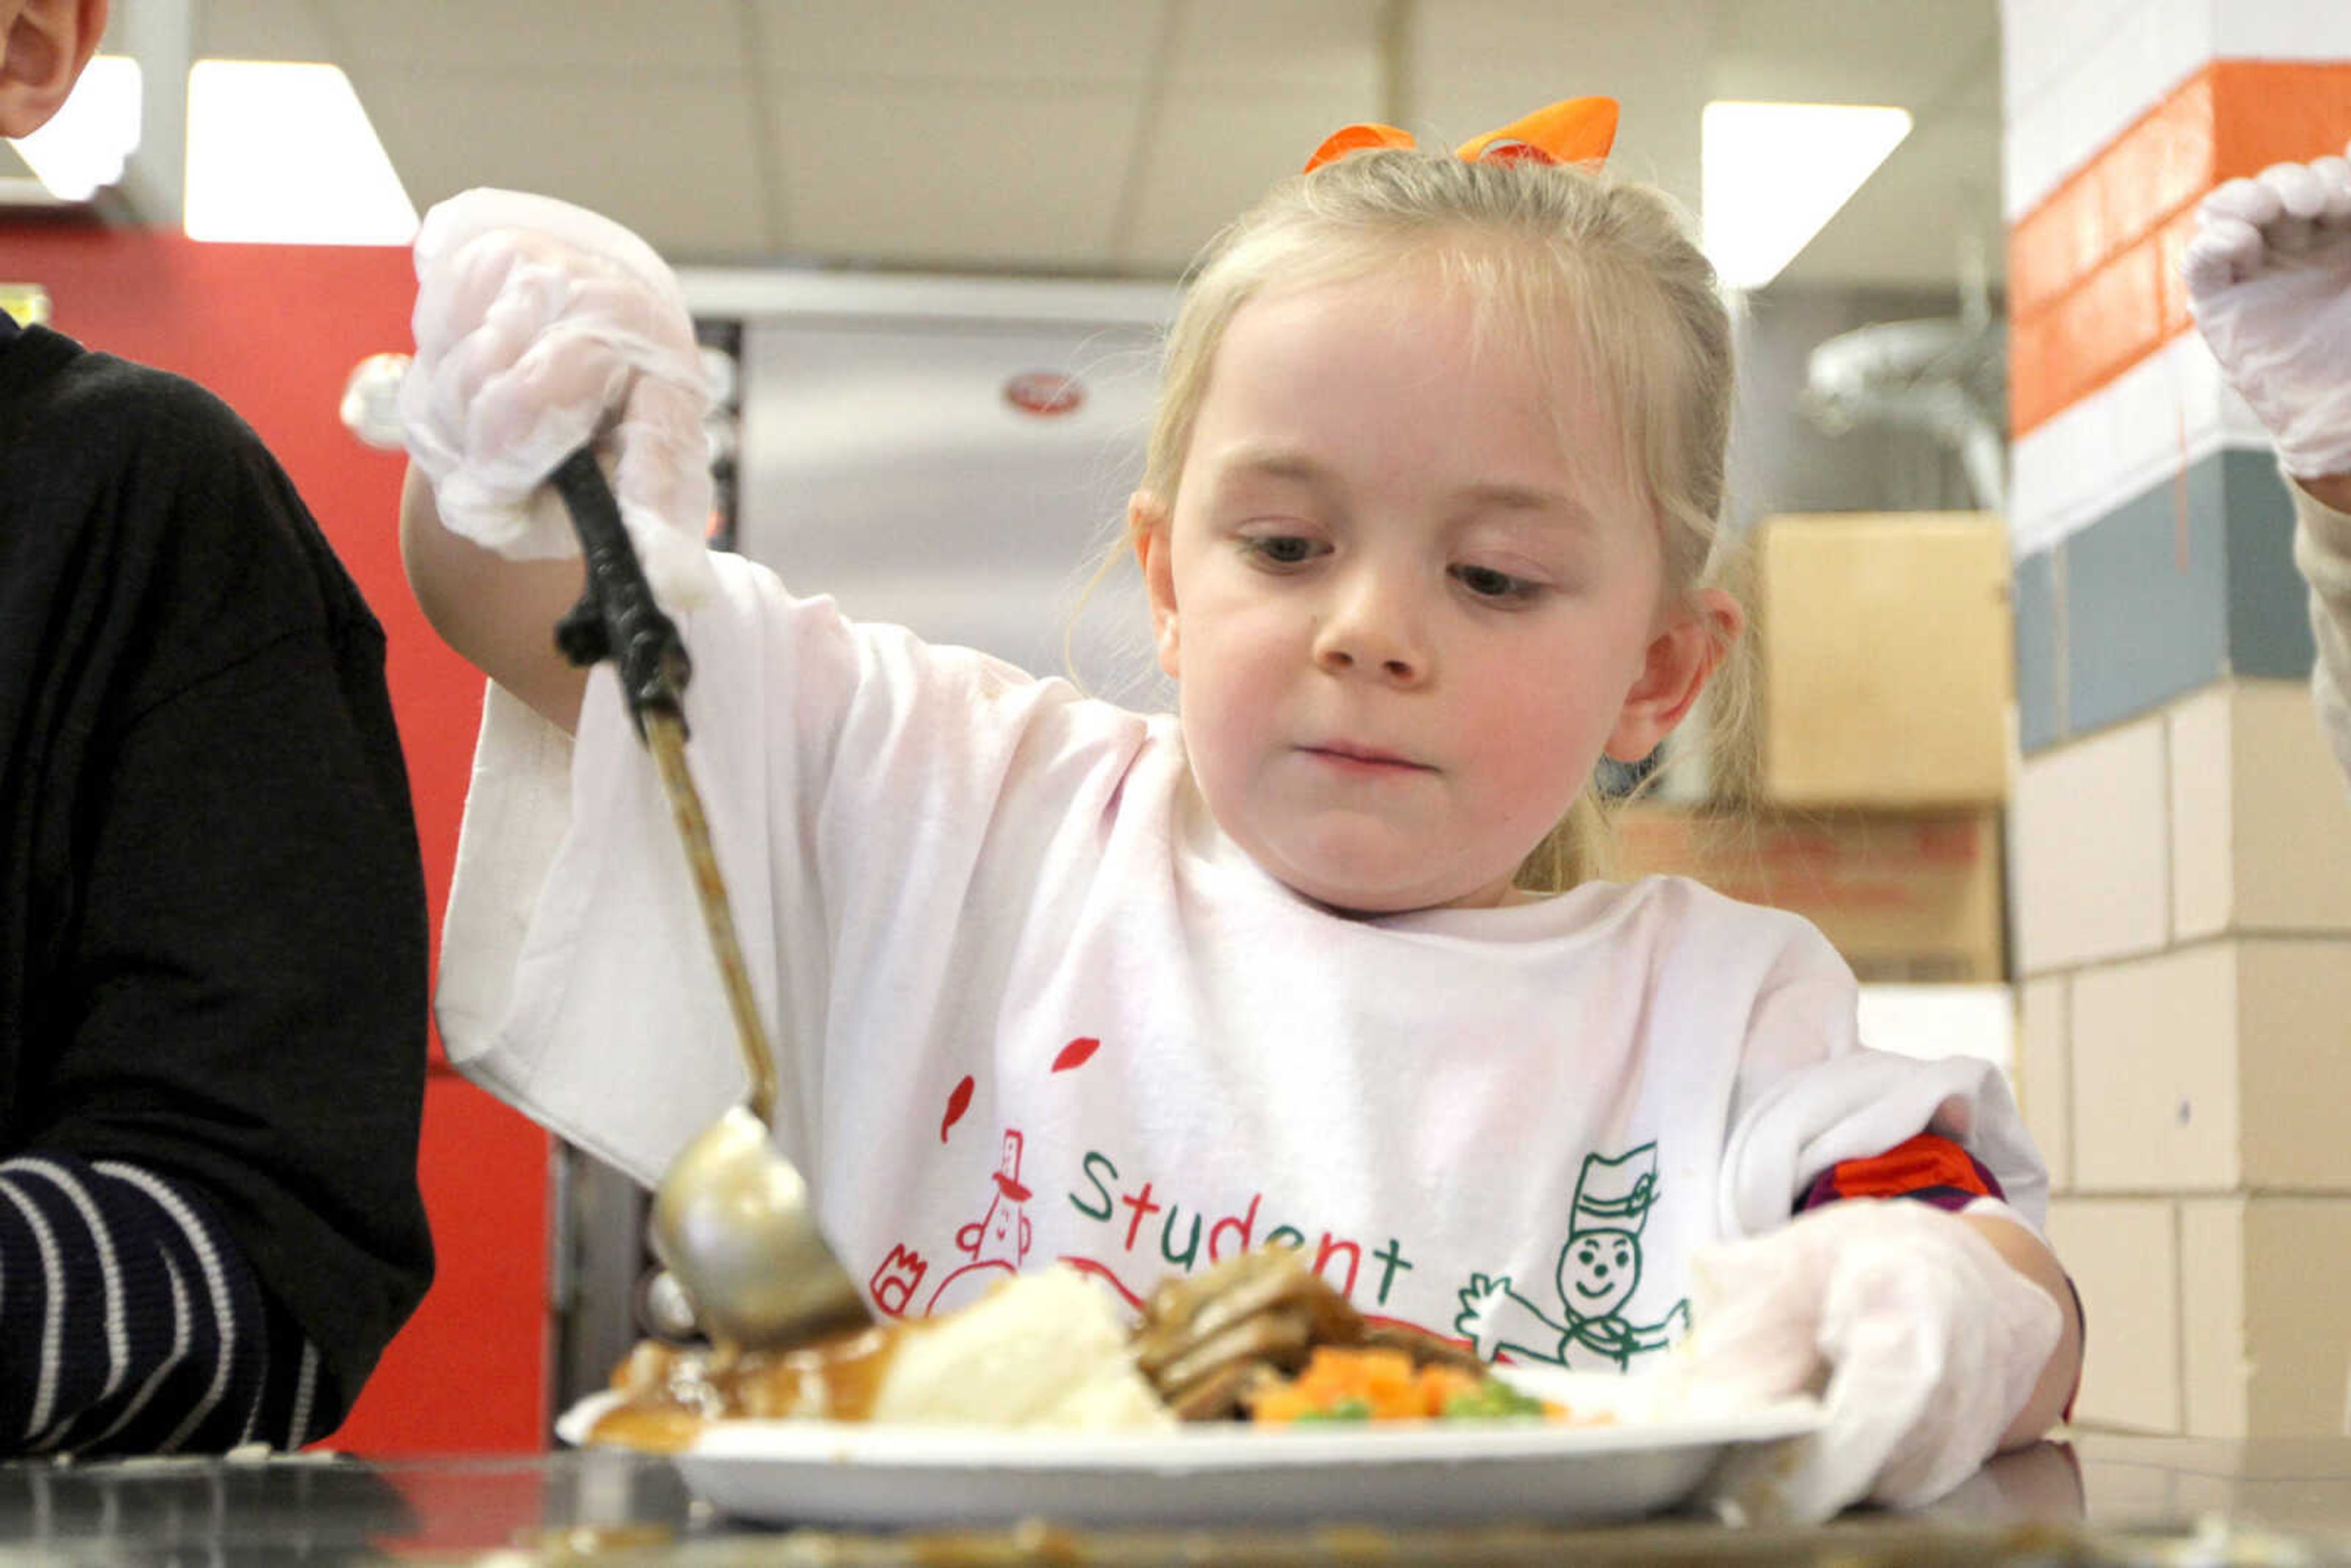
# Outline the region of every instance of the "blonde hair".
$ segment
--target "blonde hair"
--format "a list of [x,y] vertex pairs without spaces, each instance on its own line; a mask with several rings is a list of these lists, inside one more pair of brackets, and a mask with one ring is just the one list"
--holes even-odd
[[[1660,192],[1599,169],[1517,161],[1466,162],[1447,152],[1388,149],[1356,152],[1279,185],[1215,240],[1195,268],[1165,346],[1159,401],[1141,485],[1172,509],[1196,419],[1227,327],[1242,306],[1263,292],[1333,284],[1412,262],[1429,265],[1477,300],[1480,332],[1510,331],[1539,355],[1549,352],[1563,323],[1587,372],[1609,391],[1624,447],[1622,467],[1660,523],[1667,593],[1687,597],[1704,583],[1720,531],[1733,382],[1732,323],[1712,267],[1689,237],[1684,217]],[[1521,862],[1519,885],[1556,892],[1602,871],[1609,833],[1596,792],[1587,787],[1563,821]]]

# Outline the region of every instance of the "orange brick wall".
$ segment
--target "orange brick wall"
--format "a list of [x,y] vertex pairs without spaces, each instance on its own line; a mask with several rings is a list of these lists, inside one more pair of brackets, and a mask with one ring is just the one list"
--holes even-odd
[[2011,433],[2020,436],[2110,382],[2190,326],[2177,273],[2179,249],[2192,230],[2194,203],[2216,183],[2351,141],[2351,64],[2222,60],[2209,64],[2123,131],[2011,227],[2008,256]]

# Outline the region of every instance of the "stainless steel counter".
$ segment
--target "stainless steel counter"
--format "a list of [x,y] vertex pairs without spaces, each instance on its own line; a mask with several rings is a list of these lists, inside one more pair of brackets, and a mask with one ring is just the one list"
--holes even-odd
[[1337,1526],[1309,1531],[1074,1532],[1041,1524],[1008,1531],[891,1536],[743,1530],[693,1501],[666,1460],[609,1452],[380,1462],[305,1456],[256,1462],[173,1460],[0,1466],[0,1566],[407,1563],[643,1564],[964,1565],[1222,1563],[1293,1565],[1353,1563],[1877,1564],[2351,1563],[2351,1439],[2241,1443],[2092,1437],[2005,1456],[1926,1516],[1856,1513],[1818,1531],[1731,1530],[1691,1518],[1604,1530],[1482,1529],[1405,1532]]

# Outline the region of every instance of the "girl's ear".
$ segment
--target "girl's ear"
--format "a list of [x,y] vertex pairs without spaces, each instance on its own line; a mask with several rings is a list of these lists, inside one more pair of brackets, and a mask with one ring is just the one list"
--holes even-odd
[[1623,762],[1636,762],[1649,755],[1686,716],[1745,626],[1745,614],[1735,599],[1719,589],[1700,590],[1656,633],[1648,646],[1645,668],[1630,691],[1604,749],[1609,757]]
[[109,14],[106,0],[24,0],[0,39],[0,134],[13,139],[29,135],[47,122],[63,104],[99,43]]
[[1177,609],[1172,570],[1171,536],[1173,520],[1165,504],[1153,492],[1138,490],[1130,498],[1128,516],[1129,535],[1146,587],[1151,611],[1158,664],[1169,678],[1179,678]]

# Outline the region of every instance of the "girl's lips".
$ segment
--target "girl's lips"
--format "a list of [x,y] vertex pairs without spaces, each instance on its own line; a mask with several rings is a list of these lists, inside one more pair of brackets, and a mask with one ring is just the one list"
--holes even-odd
[[1434,771],[1428,767],[1402,757],[1373,749],[1339,745],[1309,746],[1303,748],[1310,756],[1345,770],[1369,772]]

